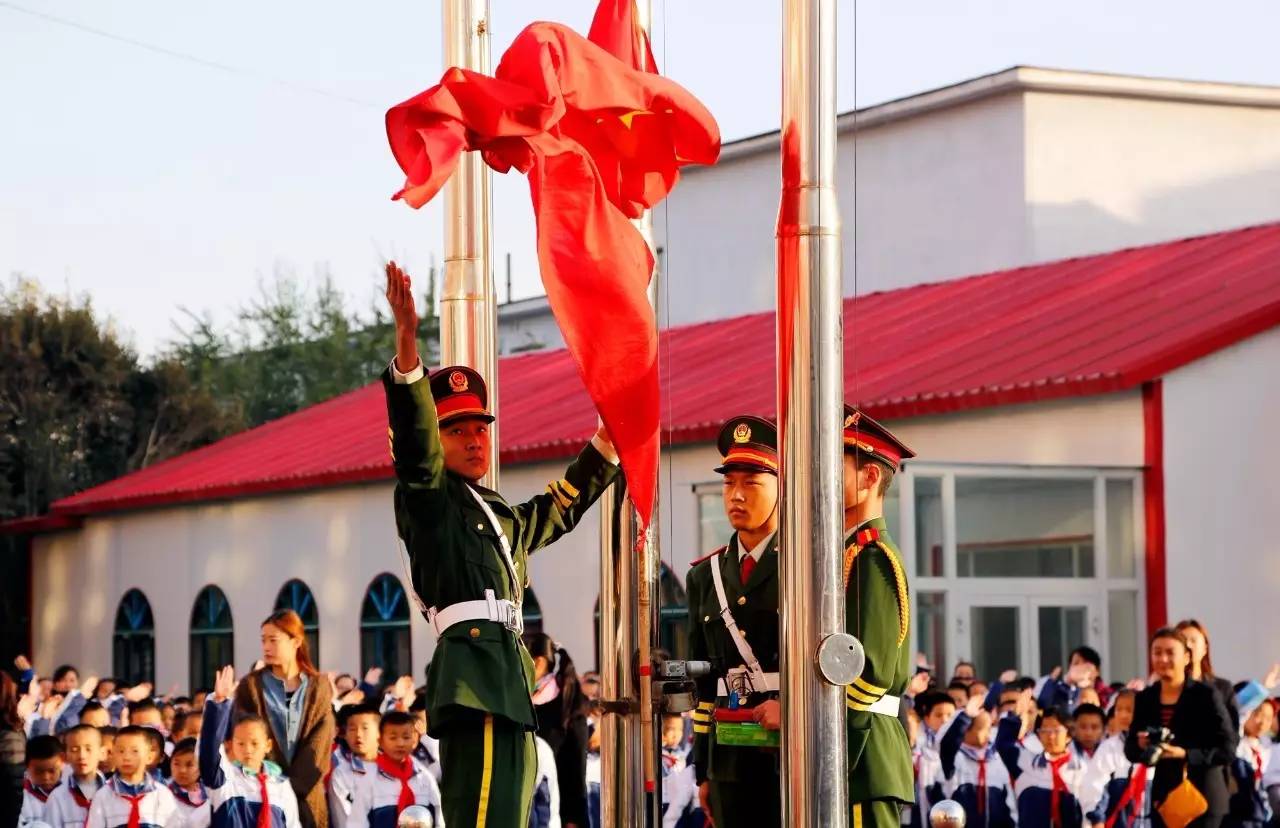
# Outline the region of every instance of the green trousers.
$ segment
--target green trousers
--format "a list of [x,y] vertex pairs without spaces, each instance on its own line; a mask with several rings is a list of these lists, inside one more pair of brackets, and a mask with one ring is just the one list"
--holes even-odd
[[851,804],[852,812],[849,824],[850,828],[901,828],[901,802],[891,799]]
[[481,711],[470,712],[451,723],[440,737],[441,787],[442,806],[445,824],[455,828],[527,828],[531,805],[537,761],[532,733],[504,717],[486,714]]

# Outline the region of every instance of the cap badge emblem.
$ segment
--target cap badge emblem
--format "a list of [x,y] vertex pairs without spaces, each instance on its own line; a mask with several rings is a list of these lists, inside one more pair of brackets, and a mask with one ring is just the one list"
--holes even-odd
[[450,374],[449,381],[451,390],[455,393],[460,393],[466,391],[469,386],[468,378],[464,372],[460,371],[454,371]]
[[751,439],[751,427],[746,423],[739,423],[734,430],[733,437],[734,441],[739,444],[746,443]]

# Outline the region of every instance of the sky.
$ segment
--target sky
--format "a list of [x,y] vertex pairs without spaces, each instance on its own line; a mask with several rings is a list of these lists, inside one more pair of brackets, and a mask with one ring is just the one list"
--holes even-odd
[[[393,257],[419,276],[441,258],[443,231],[437,203],[416,212],[388,198],[404,181],[388,150],[382,120],[385,109],[435,83],[443,70],[439,0],[340,3],[333,0],[226,0],[212,5],[153,0],[0,0],[0,278],[29,277],[58,293],[84,294],[146,355],[165,348],[185,307],[225,322],[276,272],[310,281],[327,272],[356,308],[378,300],[379,263]],[[898,2],[839,0],[838,107],[843,111],[909,95],[1020,64],[1163,77],[1280,85],[1280,62],[1274,59],[1274,33],[1280,30],[1280,4],[1270,0],[1224,0],[1211,4],[1181,0],[1077,0],[1071,4],[999,0]],[[777,0],[653,0],[655,51],[661,70],[693,91],[717,115],[725,141],[776,129],[780,115],[781,3]],[[540,294],[527,187],[515,174],[494,177],[494,258],[500,298],[506,298],[504,256],[512,253],[514,299]],[[560,21],[586,32],[595,0],[490,0],[494,62],[521,27],[536,19]]]

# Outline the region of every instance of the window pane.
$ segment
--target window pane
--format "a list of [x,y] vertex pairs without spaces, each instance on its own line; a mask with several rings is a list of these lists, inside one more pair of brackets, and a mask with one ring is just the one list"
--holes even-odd
[[919,592],[916,596],[915,606],[916,610],[915,625],[918,651],[924,653],[929,663],[939,672],[946,670],[949,662],[946,650],[946,592]]
[[943,576],[943,534],[942,479],[937,477],[918,477],[914,479],[916,538],[916,575],[939,577]]
[[883,509],[883,516],[886,522],[890,535],[899,546],[901,544],[902,534],[900,530],[900,506],[899,485],[892,485],[884,500]]
[[1106,480],[1106,491],[1108,562],[1108,576],[1115,578],[1136,578],[1136,565],[1135,522],[1133,505],[1134,491],[1133,480]]
[[705,555],[729,542],[733,531],[725,514],[723,497],[719,491],[709,492],[698,493],[699,523],[699,549],[696,558]]
[[963,478],[956,479],[957,574],[961,577],[1093,577],[1095,573],[1093,527],[1093,480],[1053,480],[1026,478]]
[[[973,606],[970,613],[971,644],[977,676],[993,677],[1008,669],[1017,669],[1021,673],[1020,656],[1020,610],[1016,607],[994,606]],[[942,664],[936,664],[940,670],[946,670]]]
[[1109,665],[1105,665],[1104,674],[1113,681],[1125,681],[1144,676],[1147,672],[1142,665],[1139,629],[1137,590],[1109,591],[1108,598]]
[[1087,614],[1086,608],[1081,606],[1040,606],[1038,610],[1039,675],[1046,675],[1059,666],[1065,671],[1068,667],[1069,655],[1072,650],[1087,643],[1085,631]]

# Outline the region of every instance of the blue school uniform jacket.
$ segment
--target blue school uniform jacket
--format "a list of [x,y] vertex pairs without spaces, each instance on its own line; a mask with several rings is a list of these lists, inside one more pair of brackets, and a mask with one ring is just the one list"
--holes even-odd
[[1151,776],[1148,769],[1143,771],[1144,785],[1129,795],[1130,786],[1138,782],[1135,776],[1137,768],[1126,756],[1124,750],[1124,734],[1106,738],[1089,761],[1085,780],[1086,800],[1094,803],[1088,808],[1087,817],[1090,822],[1103,823],[1114,817],[1114,828],[1150,828],[1151,798]]
[[[1017,818],[1020,825],[1031,826],[1055,825],[1052,812],[1053,792],[1053,764],[1043,752],[1032,752],[1017,742],[1022,721],[1014,714],[1007,714],[1001,720],[997,729],[996,749],[1015,785],[1017,800]],[[1092,804],[1082,802],[1087,763],[1073,751],[1069,751],[1056,767],[1063,787],[1058,796],[1058,824],[1063,828],[1082,828],[1085,813]]]
[[963,738],[972,723],[972,718],[961,710],[943,732],[939,747],[944,794],[961,805],[965,811],[969,828],[1011,828],[1015,825],[1016,801],[1013,783],[1002,761],[992,747],[976,748],[963,743]]
[[[367,771],[357,787],[347,824],[353,828],[395,828],[398,816],[398,804],[402,785],[399,779],[387,773],[376,765],[366,764]],[[408,761],[412,763],[412,774],[407,781],[414,798],[414,803],[426,807],[433,815],[436,825],[443,825],[440,790],[435,778],[410,755]]]
[[206,702],[199,745],[200,780],[207,790],[211,811],[211,828],[257,828],[259,813],[263,806],[263,789],[265,785],[271,828],[300,828],[296,796],[288,780],[272,762],[266,762],[256,774],[224,756],[221,747],[231,731],[233,704],[230,699],[219,703],[210,698]]

